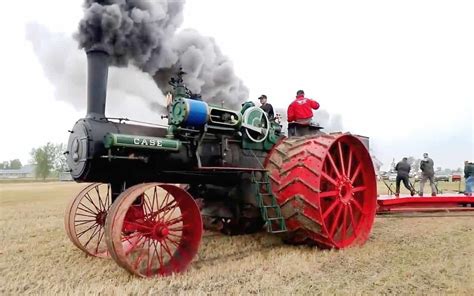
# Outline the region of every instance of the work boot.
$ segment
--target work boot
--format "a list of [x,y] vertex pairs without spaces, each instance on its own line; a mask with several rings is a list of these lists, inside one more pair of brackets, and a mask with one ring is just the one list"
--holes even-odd
[[434,192],[430,195],[433,197],[437,196],[436,195],[436,193]]

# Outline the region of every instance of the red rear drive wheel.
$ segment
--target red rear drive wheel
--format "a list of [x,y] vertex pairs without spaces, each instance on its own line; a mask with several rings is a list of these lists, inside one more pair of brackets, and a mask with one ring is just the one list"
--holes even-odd
[[362,244],[368,239],[374,220],[376,208],[376,180],[373,165],[368,151],[358,138],[349,134],[335,134],[293,138],[285,139],[275,146],[266,160],[266,167],[270,174],[273,191],[285,217],[288,230],[287,241],[291,243],[314,243],[324,248],[341,248]]

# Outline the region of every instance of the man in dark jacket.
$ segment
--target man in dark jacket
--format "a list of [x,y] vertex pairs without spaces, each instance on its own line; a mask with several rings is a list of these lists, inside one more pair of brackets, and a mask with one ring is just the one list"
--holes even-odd
[[422,172],[421,176],[420,187],[420,196],[423,196],[423,192],[424,186],[427,180],[429,179],[432,192],[432,196],[436,196],[436,191],[437,193],[436,187],[434,181],[434,163],[432,159],[428,157],[428,153],[424,153],[423,156],[424,157],[420,164],[420,168]]
[[268,119],[271,120],[274,118],[274,111],[272,105],[267,102],[267,96],[265,95],[261,95],[259,98],[259,100],[261,104],[260,108],[265,111],[265,112],[268,116]]
[[397,171],[396,184],[396,191],[395,196],[399,198],[400,188],[400,183],[402,180],[404,185],[410,192],[412,197],[415,193],[415,190],[412,188],[410,183],[409,182],[409,174],[411,167],[406,156],[395,166],[395,171]]

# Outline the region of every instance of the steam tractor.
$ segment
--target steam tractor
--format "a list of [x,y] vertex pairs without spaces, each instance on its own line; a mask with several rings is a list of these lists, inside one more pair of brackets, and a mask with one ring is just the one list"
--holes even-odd
[[286,138],[278,122],[270,121],[264,112],[250,102],[244,103],[238,111],[208,104],[196,98],[185,86],[182,73],[171,79],[172,99],[167,108],[168,125],[138,124],[126,119],[106,118],[105,111],[109,55],[99,47],[87,51],[88,62],[87,115],[77,121],[70,133],[66,155],[72,177],[78,182],[91,183],[72,199],[66,210],[65,225],[68,236],[75,246],[90,256],[111,257],[122,267],[137,276],[148,277],[159,275],[163,276],[184,271],[197,253],[204,229],[216,230],[226,234],[242,234],[265,230],[280,236],[286,243],[315,245],[324,248],[343,248],[364,243],[369,236],[376,212],[376,187],[374,169],[367,149],[359,138],[347,133],[326,134],[316,129],[307,136]]

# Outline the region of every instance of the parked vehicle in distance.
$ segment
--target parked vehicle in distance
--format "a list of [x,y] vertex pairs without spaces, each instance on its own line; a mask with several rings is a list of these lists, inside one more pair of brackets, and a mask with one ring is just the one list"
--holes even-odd
[[396,181],[397,174],[395,173],[393,173],[389,175],[388,179],[389,181],[394,182]]
[[451,179],[452,182],[461,182],[462,177],[461,174],[452,174]]
[[435,175],[435,181],[440,181],[449,182],[450,180],[450,176],[445,174],[438,174],[440,175]]

